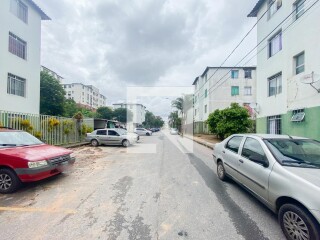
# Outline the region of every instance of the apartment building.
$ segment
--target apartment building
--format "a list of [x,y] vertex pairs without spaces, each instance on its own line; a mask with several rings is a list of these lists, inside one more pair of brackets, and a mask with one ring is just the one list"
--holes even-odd
[[93,110],[97,109],[97,108],[106,106],[106,104],[107,98],[103,95],[100,93],[99,89],[95,87],[92,85],[85,85],[81,83],[73,83],[69,84],[62,84],[63,87],[66,92],[66,96],[65,94],[66,99],[72,99],[80,106]]
[[41,20],[51,20],[32,0],[2,0],[0,3],[0,76],[0,110],[38,114],[40,109],[40,75],[39,71],[40,67],[41,31]]
[[141,125],[145,120],[146,108],[145,106],[141,104],[131,103],[115,103],[117,104],[113,104],[114,109],[121,108],[125,108],[130,110],[133,114],[132,120],[133,126],[134,127]]
[[261,42],[258,48],[257,63],[257,132],[262,133],[285,134],[308,137],[320,140],[320,124],[319,120],[320,112],[320,60],[319,56],[320,50],[320,30],[319,26],[320,18],[319,12],[320,8],[320,3],[316,0],[290,0],[286,1],[276,0],[259,0],[248,16],[258,18],[257,33],[258,42]]
[[49,74],[61,83],[62,82],[64,78],[54,71],[44,66],[41,66],[41,69],[39,70],[47,72]]
[[[254,112],[249,105],[256,102],[256,67],[207,67],[200,77],[196,78],[193,83],[195,90],[194,97],[193,120],[190,119],[192,115],[189,108],[186,114],[186,124],[189,125],[193,122],[194,123],[193,127],[195,133],[208,133],[208,128],[205,122],[210,114],[217,109],[224,109],[228,107],[233,103],[239,103],[239,105],[247,107],[253,118],[254,116]],[[191,128],[187,126],[188,129]]]

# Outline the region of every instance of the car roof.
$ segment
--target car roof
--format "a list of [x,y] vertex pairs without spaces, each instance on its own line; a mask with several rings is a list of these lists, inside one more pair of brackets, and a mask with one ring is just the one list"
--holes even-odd
[[263,139],[309,139],[307,138],[295,136],[286,135],[282,134],[281,135],[279,134],[235,134],[235,136],[248,136],[246,137],[250,136],[257,137]]

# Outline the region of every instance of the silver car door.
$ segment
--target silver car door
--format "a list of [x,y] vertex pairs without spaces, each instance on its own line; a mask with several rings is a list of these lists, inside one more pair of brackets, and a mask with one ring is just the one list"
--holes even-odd
[[98,140],[100,144],[107,144],[107,130],[97,130],[96,133],[96,137]]
[[120,144],[121,140],[120,142],[120,135],[117,131],[113,130],[108,130],[108,144],[112,145],[116,145]]
[[240,163],[239,171],[241,174],[241,183],[244,185],[261,198],[266,201],[268,200],[268,182],[272,167],[268,160],[265,152],[260,141],[258,139],[247,137],[245,141],[241,150],[241,155],[238,160]]
[[239,179],[239,175],[238,171],[239,165],[240,165],[238,161],[239,157],[240,157],[238,151],[239,153],[240,146],[242,142],[243,138],[243,136],[235,136],[229,139],[229,140],[222,151],[223,161],[224,159],[224,165],[227,173],[237,180]]

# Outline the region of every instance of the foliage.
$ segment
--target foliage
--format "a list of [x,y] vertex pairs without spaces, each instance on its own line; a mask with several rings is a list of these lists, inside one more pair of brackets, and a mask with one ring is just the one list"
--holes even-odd
[[146,111],[145,120],[143,124],[144,127],[149,128],[153,127],[157,128],[161,128],[164,124],[164,123],[163,119],[159,116],[155,116],[152,112],[148,111]]
[[182,113],[183,111],[184,103],[184,99],[181,97],[178,98],[172,101],[172,104],[171,102],[172,107],[176,108],[176,109],[181,111]]
[[35,131],[33,135],[40,140],[42,139],[42,132],[38,131],[36,131],[36,133]]
[[1,121],[0,123],[0,127],[4,127]]
[[34,129],[30,122],[30,120],[21,118],[22,117],[18,117],[13,120],[14,126],[14,127],[19,129],[20,127],[23,130],[29,132],[30,134],[33,130]]
[[114,118],[118,121],[122,123],[124,123],[132,121],[133,115],[133,114],[129,109],[123,108],[118,108],[114,110],[112,114],[113,118]]
[[233,134],[240,133],[246,133],[252,125],[252,121],[250,120],[250,116],[246,108],[240,106],[236,103],[232,103],[230,107],[222,110],[218,109],[211,113],[206,121],[209,127],[210,132],[217,135],[221,140]]
[[60,84],[58,80],[57,80],[45,71],[41,71],[40,76],[40,113],[42,114],[59,116],[63,115],[64,111],[65,92],[63,88]]
[[97,109],[97,116],[98,118],[107,119],[112,119],[113,115],[113,110],[111,108],[107,107],[101,107]]
[[92,118],[96,118],[97,117],[97,113],[86,108],[80,108],[82,107],[78,108],[80,110],[78,111],[82,113],[84,117]]
[[70,120],[64,120],[63,123],[63,130],[64,134],[68,135],[73,129],[74,127],[74,121]]
[[75,115],[79,110],[77,103],[72,99],[66,99],[64,102],[64,112],[63,116],[66,117],[71,117]]
[[178,111],[173,111],[175,112],[171,112],[168,118],[169,118],[169,126],[173,128],[177,128],[177,129],[181,130],[181,126],[182,120],[179,116]]
[[78,111],[80,112],[78,112],[72,117],[75,119],[78,121],[79,121],[83,120],[84,116],[83,116],[82,112]]
[[93,128],[86,125],[87,124],[82,124],[81,129],[81,135],[85,135],[87,133],[91,133],[93,130]]

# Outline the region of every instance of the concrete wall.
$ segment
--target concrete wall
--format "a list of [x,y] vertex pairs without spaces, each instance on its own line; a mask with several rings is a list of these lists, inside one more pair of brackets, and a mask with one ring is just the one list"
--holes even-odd
[[[40,98],[40,65],[41,31],[41,17],[37,12],[24,1],[23,1],[28,7],[28,23],[26,24],[12,13],[10,11],[10,0],[2,0],[0,3],[0,78],[0,110],[4,110],[18,112],[39,114]],[[24,97],[7,94],[7,83],[8,73],[10,73],[20,77],[26,79],[26,96]],[[9,41],[9,32],[11,32],[27,42],[27,60],[22,59],[8,51]]]

